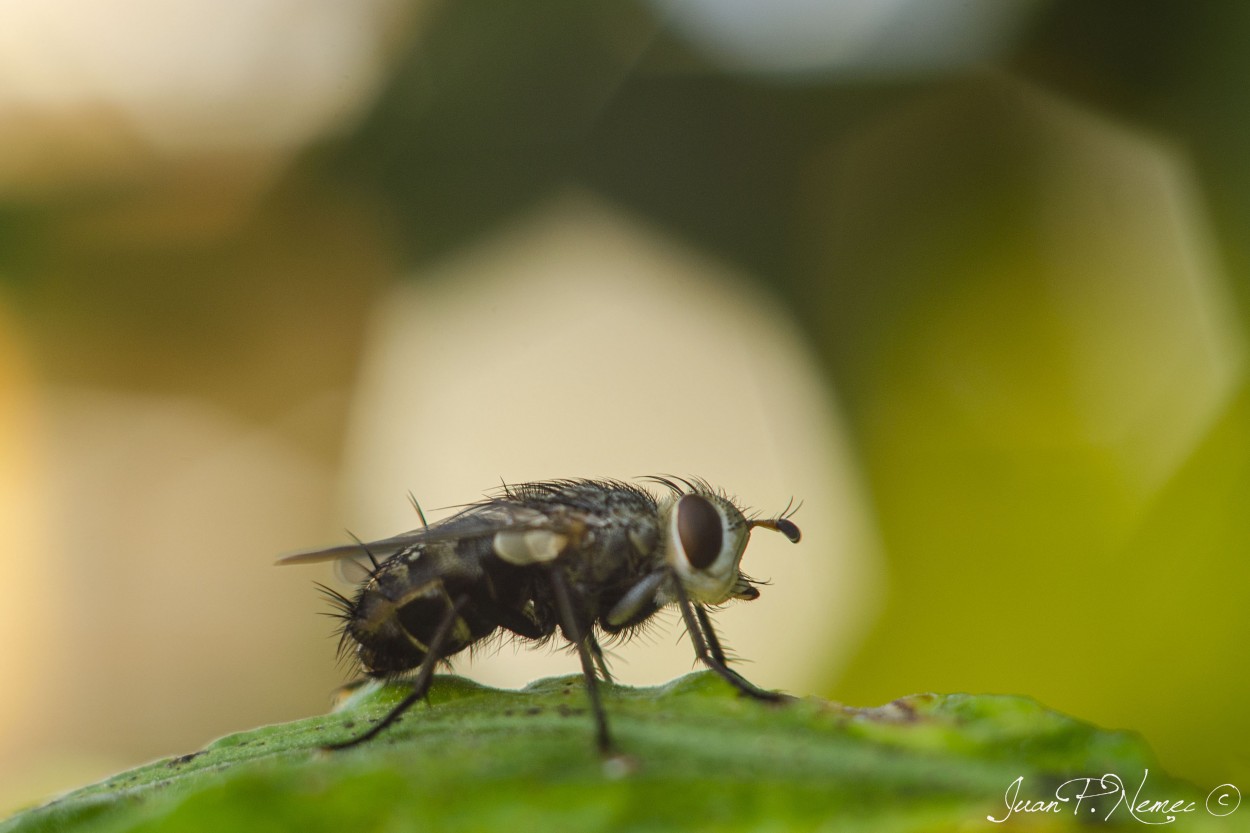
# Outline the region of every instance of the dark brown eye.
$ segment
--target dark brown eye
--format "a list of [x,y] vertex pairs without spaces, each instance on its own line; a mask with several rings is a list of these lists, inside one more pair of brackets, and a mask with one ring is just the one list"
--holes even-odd
[[679,537],[688,562],[696,569],[705,569],[714,563],[721,552],[723,540],[723,529],[720,515],[709,501],[697,495],[685,495],[677,505],[677,525]]

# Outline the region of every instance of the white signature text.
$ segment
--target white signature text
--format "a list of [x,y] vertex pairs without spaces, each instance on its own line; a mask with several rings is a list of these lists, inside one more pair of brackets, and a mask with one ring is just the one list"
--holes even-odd
[[999,817],[990,814],[986,820],[996,823],[1003,823],[1016,814],[1026,815],[1070,812],[1074,814],[1089,813],[1108,821],[1115,813],[1125,814],[1144,824],[1168,824],[1187,814],[1196,813],[1201,807],[1214,816],[1230,815],[1240,804],[1240,792],[1233,784],[1225,784],[1212,790],[1204,803],[1188,798],[1162,797],[1153,794],[1147,784],[1150,772],[1147,768],[1132,792],[1118,775],[1110,773],[1097,777],[1078,777],[1064,782],[1055,789],[1053,799],[1032,799],[1020,797],[1025,778],[1021,775],[1009,785],[1004,795],[1005,812]]

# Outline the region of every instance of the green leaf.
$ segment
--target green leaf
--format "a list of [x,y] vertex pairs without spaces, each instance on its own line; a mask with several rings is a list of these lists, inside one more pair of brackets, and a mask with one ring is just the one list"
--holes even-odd
[[[1186,831],[1213,824],[1197,791],[1160,773],[1146,745],[1133,734],[1105,731],[1013,696],[915,695],[876,709],[856,709],[813,698],[771,705],[741,697],[714,674],[698,672],[657,688],[602,687],[613,736],[632,766],[602,760],[594,749],[592,721],[580,676],[541,680],[520,691],[493,690],[454,676],[437,677],[428,701],[370,743],[342,752],[321,752],[320,745],[353,737],[381,718],[407,691],[402,685],[360,690],[332,714],[227,736],[190,755],[160,760],[74,792],[0,824],[0,833],[40,831],[231,831],[608,830],[925,830],[984,824],[1007,813],[1004,795],[1020,776],[1019,799],[1053,799],[1056,787],[1071,778],[1117,773],[1133,792],[1148,769],[1145,796],[1196,801],[1197,811],[1185,814]],[[1019,812],[1009,822],[1045,821],[1046,829],[1068,829],[1110,813],[1110,823],[1138,823],[1109,796],[1026,820]]]

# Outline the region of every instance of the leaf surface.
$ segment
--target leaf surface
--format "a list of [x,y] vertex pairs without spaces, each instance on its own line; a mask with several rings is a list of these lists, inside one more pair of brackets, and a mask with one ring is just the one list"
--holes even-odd
[[[361,690],[331,714],[227,736],[190,755],[160,760],[73,792],[0,824],[0,832],[232,831],[613,830],[942,830],[963,826],[994,830],[986,816],[1005,817],[1007,790],[1020,777],[1019,799],[1050,800],[1061,783],[1116,772],[1133,791],[1149,770],[1146,791],[1153,797],[1193,800],[1199,810],[1184,816],[1186,830],[1225,829],[1202,808],[1204,795],[1160,773],[1148,748],[1135,734],[1102,730],[1015,696],[915,695],[875,709],[855,709],[812,697],[772,706],[741,697],[714,675],[704,671],[655,688],[602,687],[612,731],[630,766],[602,761],[594,750],[592,722],[581,680],[578,676],[540,680],[520,691],[495,690],[452,676],[437,677],[427,705],[419,705],[374,741],[351,750],[323,753],[320,745],[353,737],[375,722],[407,692],[401,685]],[[1046,813],[1015,813],[1006,824],[1046,830],[1089,829],[1087,823],[1138,825],[1126,808],[1110,796]]]

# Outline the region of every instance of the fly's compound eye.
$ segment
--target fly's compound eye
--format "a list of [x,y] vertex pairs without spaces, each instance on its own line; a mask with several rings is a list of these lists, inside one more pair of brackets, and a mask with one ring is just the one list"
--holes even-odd
[[708,500],[698,495],[685,495],[678,503],[676,510],[676,522],[678,537],[687,562],[696,570],[706,570],[714,564],[721,553],[724,537],[724,530],[721,515]]
[[746,542],[747,528],[744,520],[728,502],[698,494],[685,494],[672,507],[669,516],[667,558],[689,595],[699,601],[717,605],[730,597],[739,578],[738,566]]

